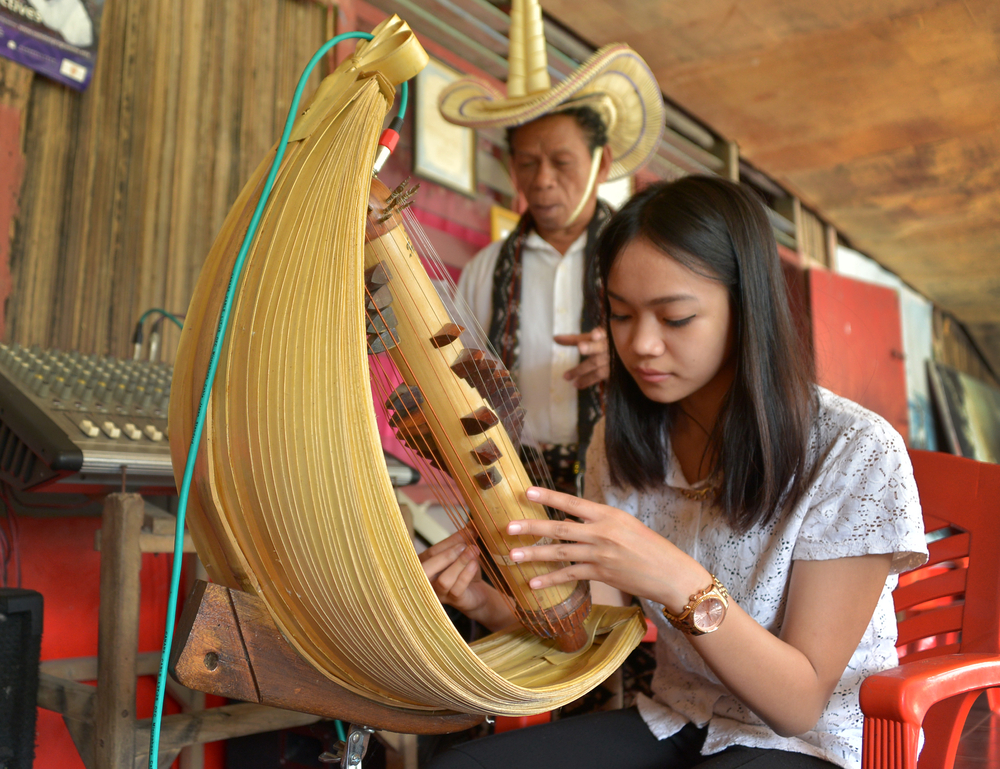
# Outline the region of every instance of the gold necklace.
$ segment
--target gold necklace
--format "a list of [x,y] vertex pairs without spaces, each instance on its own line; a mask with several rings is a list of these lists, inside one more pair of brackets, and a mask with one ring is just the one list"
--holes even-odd
[[698,489],[684,488],[677,487],[677,491],[687,498],[696,501],[703,501],[711,494],[717,493],[718,489],[713,486],[707,486]]
[[678,492],[683,496],[691,500],[698,501],[703,501],[711,496],[715,496],[719,492],[721,485],[721,474],[717,474],[705,480],[705,485],[699,488],[693,488],[675,487]]

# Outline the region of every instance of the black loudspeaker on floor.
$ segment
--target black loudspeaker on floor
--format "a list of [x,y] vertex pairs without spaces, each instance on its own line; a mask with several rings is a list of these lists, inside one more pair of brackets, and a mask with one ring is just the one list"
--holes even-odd
[[35,749],[36,707],[38,683],[40,647],[43,623],[43,596],[35,591],[16,588],[0,588],[0,769],[29,769],[33,766]]

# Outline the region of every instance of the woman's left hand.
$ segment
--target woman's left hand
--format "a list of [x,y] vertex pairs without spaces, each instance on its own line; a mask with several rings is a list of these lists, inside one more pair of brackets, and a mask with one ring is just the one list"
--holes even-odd
[[563,541],[511,549],[510,558],[517,562],[540,561],[571,561],[570,565],[530,580],[530,588],[539,589],[577,580],[596,580],[631,595],[648,598],[664,604],[672,610],[680,610],[691,595],[712,580],[709,572],[665,538],[655,533],[633,516],[615,508],[540,487],[531,487],[526,494],[529,500],[560,510],[583,521],[525,520],[508,523],[507,533]]

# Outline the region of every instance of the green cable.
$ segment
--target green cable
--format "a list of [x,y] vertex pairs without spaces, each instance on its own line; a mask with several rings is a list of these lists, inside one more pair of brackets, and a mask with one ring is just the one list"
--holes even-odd
[[397,114],[401,121],[404,117],[408,104],[408,82],[404,81],[401,86],[400,91],[400,106]]
[[162,316],[170,320],[178,326],[178,328],[183,328],[183,322],[174,315],[160,308],[151,308],[142,314],[142,315],[137,322],[137,326],[141,326],[149,315],[153,313],[158,313]]
[[[195,421],[194,429],[178,496],[174,550],[164,641],[160,662],[151,728],[149,759],[149,769],[157,769],[159,740],[169,652],[172,645],[181,570],[186,509],[207,408],[228,325],[232,302],[236,292],[244,263],[282,160],[298,111],[298,106],[309,75],[325,54],[338,43],[348,39],[372,40],[373,35],[365,32],[348,32],[334,37],[317,50],[302,73],[291,102],[284,129],[261,194],[234,264],[224,299]],[[403,117],[408,102],[408,83],[401,84],[399,118]]]

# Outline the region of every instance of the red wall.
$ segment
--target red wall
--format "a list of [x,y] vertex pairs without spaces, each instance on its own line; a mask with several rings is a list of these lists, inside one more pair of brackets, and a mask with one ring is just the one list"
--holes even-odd
[[812,324],[812,337],[818,380],[821,385],[868,408],[883,417],[907,440],[909,428],[908,409],[902,339],[902,328],[897,293],[892,289],[864,282],[821,269],[810,269],[807,273],[809,307]]

